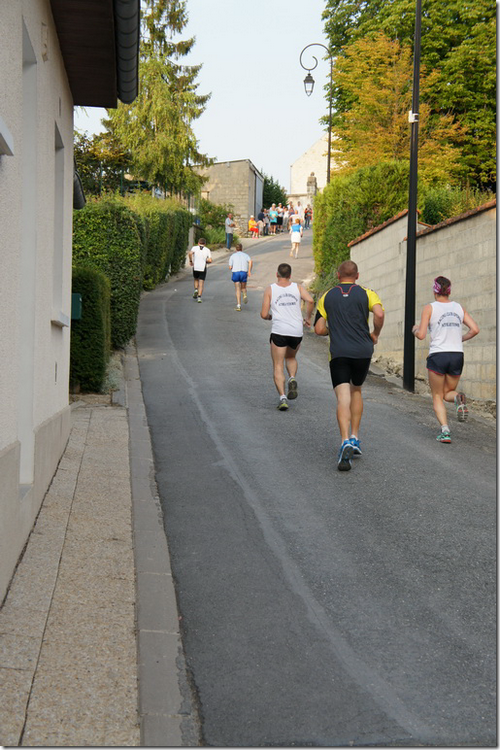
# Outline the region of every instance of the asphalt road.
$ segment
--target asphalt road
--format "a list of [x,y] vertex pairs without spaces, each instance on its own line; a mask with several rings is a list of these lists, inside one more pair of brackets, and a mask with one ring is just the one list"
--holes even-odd
[[[337,472],[338,433],[334,419],[334,397],[329,379],[326,342],[307,331],[299,356],[299,397],[286,413],[277,411],[268,341],[270,325],[259,317],[263,288],[274,279],[277,264],[288,259],[288,239],[274,238],[253,247],[255,270],[249,289],[249,303],[240,314],[234,310],[235,298],[225,257],[209,268],[203,304],[194,303],[190,273],[178,278],[143,297],[137,338],[140,368],[180,612],[187,663],[197,695],[204,744],[215,747],[381,745],[496,746],[495,654],[496,650],[496,456],[494,427],[478,419],[453,426],[451,446],[436,443],[437,427],[429,398],[404,393],[371,375],[365,385],[365,411],[361,435],[363,454],[350,472]],[[296,281],[311,274],[311,251],[306,242],[294,267]]]

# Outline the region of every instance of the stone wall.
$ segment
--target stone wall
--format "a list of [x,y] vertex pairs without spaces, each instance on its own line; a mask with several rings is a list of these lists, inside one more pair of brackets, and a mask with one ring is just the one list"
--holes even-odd
[[[460,302],[479,325],[481,334],[464,344],[465,364],[461,385],[471,398],[483,400],[496,400],[496,200],[484,206],[451,219],[433,227],[420,226],[417,236],[416,291],[416,323],[420,318],[421,310],[425,304],[433,301],[432,284],[435,276],[444,275],[452,280],[452,298]],[[403,363],[405,277],[406,259],[407,211],[351,243],[351,257],[360,267],[360,283],[374,289],[381,297],[386,313],[386,321],[375,353],[399,364]],[[426,378],[426,359],[429,343],[427,339],[422,342],[416,341],[416,377]]]
[[206,198],[216,204],[231,204],[234,208],[233,212],[238,234],[243,234],[247,232],[250,215],[256,216],[262,207],[263,183],[263,177],[249,159],[216,163],[209,168],[199,169],[199,173],[209,177],[202,188],[202,197]]

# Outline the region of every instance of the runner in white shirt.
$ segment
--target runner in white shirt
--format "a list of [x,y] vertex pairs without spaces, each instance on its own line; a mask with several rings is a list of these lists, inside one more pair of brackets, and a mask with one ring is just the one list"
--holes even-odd
[[[423,340],[429,330],[431,339],[427,367],[435,414],[441,426],[441,430],[436,439],[442,443],[451,443],[450,429],[447,423],[447,414],[445,402],[455,403],[458,421],[465,421],[468,414],[465,395],[457,390],[464,364],[463,343],[479,334],[479,328],[472,318],[459,303],[449,300],[451,289],[451,281],[445,277],[439,275],[434,281],[433,289],[435,302],[426,305],[423,309],[420,323],[411,329],[416,338]],[[463,324],[470,330],[466,334],[461,333]]]
[[243,250],[242,243],[236,244],[236,252],[231,255],[229,259],[229,267],[232,272],[232,280],[235,285],[235,290],[237,303],[236,310],[241,312],[241,300],[242,294],[245,305],[248,301],[247,294],[247,280],[251,273],[253,263],[251,259]]
[[[280,398],[277,409],[284,411],[288,409],[288,401],[297,398],[298,390],[296,375],[298,366],[296,358],[303,335],[303,328],[304,322],[309,328],[311,324],[311,317],[314,307],[314,300],[310,293],[303,287],[291,281],[291,266],[287,263],[283,263],[278,266],[277,275],[277,282],[267,287],[264,294],[261,312],[261,317],[265,320],[272,320],[272,324],[270,340],[274,382]],[[285,396],[285,366],[288,373],[288,392]],[[306,312],[304,321],[302,317],[301,304],[303,300],[306,304]]]
[[204,238],[200,238],[197,245],[192,247],[188,254],[190,264],[193,268],[194,288],[193,298],[197,300],[198,304],[202,302],[202,295],[204,286],[204,282],[206,278],[206,272],[207,264],[212,262],[211,254],[210,250],[206,247],[206,241]]

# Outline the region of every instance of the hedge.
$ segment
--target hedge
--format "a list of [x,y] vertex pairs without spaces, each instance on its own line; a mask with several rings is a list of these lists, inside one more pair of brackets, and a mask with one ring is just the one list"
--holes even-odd
[[316,272],[321,275],[327,274],[344,260],[349,258],[348,243],[372,228],[381,224],[405,208],[408,202],[408,183],[409,169],[407,161],[394,161],[359,169],[352,173],[345,175],[334,176],[321,194],[317,195],[314,201],[314,219],[313,250]]
[[81,294],[82,298],[82,319],[72,321],[70,345],[70,386],[74,390],[78,385],[82,391],[91,392],[98,392],[102,389],[111,348],[110,325],[110,283],[105,274],[96,269],[81,267],[74,267],[73,271],[72,286],[73,292]]
[[[139,304],[143,280],[143,247],[139,230],[140,220],[127,206],[124,201],[116,197],[107,197],[93,201],[89,201],[82,210],[74,212],[73,237],[73,265],[97,268],[109,278],[111,291],[111,341],[113,348],[123,347],[135,335]],[[143,226],[143,236],[146,231]]]
[[189,230],[192,224],[192,217],[190,213],[173,202],[154,199],[150,196],[138,194],[126,198],[126,203],[144,223],[143,240],[145,248],[144,275],[143,283],[144,289],[152,289],[166,278],[169,274],[178,272],[184,265],[188,243]]

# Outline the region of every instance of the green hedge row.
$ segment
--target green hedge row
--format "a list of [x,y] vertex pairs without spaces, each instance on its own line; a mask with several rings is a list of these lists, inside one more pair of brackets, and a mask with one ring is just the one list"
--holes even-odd
[[144,228],[142,232],[143,245],[145,250],[144,278],[143,283],[144,289],[152,289],[171,274],[179,271],[184,265],[190,227],[192,226],[192,215],[187,211],[168,201],[153,200],[149,196],[137,194],[128,198],[127,203],[140,218]]
[[111,284],[111,338],[113,348],[123,347],[135,333],[141,292],[143,288],[152,289],[170,273],[177,272],[184,265],[192,216],[188,211],[171,204],[145,196],[137,196],[127,199],[113,196],[87,202],[85,208],[74,212],[73,250],[73,265],[98,268],[106,274]]
[[109,358],[111,345],[110,324],[110,282],[103,272],[96,269],[82,267],[73,269],[73,292],[81,294],[83,302],[81,319],[72,321],[70,352],[70,387],[74,390],[77,386],[83,391],[97,392],[101,390],[105,376],[107,363]]
[[[73,278],[76,279],[81,269],[98,269],[109,280],[110,295],[111,345],[115,349],[125,346],[135,334],[141,293],[143,289],[152,289],[171,273],[175,273],[184,265],[192,219],[191,213],[173,202],[157,200],[149,196],[135,196],[123,199],[118,196],[108,196],[103,198],[88,201],[83,209],[74,212],[73,235]],[[84,311],[89,304],[93,309],[93,303],[82,294]],[[72,354],[72,359],[80,357],[81,348],[77,347]],[[71,363],[77,373],[81,365],[76,360]],[[93,386],[81,385],[87,390],[94,390]],[[100,359],[100,349],[96,356]]]

